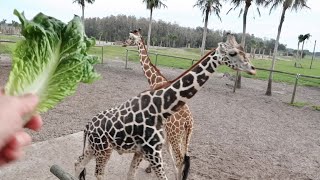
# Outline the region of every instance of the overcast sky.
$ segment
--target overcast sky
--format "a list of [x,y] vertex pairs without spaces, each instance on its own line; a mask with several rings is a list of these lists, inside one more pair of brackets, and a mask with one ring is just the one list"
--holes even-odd
[[[297,48],[297,38],[299,34],[304,34],[309,33],[312,35],[309,41],[305,43],[305,49],[313,50],[313,45],[315,40],[320,41],[320,20],[316,18],[320,18],[320,0],[308,0],[307,5],[312,9],[304,9],[298,12],[289,10],[286,15],[281,34],[280,42],[286,44],[288,48]],[[19,21],[12,13],[15,8],[20,11],[24,11],[27,18],[30,19],[38,13],[41,12],[67,22],[72,19],[74,14],[81,14],[80,6],[73,4],[73,0],[56,0],[52,1],[46,0],[0,0],[0,20],[7,19],[9,23],[13,20]],[[156,9],[153,16],[155,20],[161,19],[168,22],[176,23],[185,27],[192,27],[203,26],[203,18],[202,13],[198,8],[193,6],[197,0],[165,0],[163,1],[168,7],[166,8]],[[87,5],[85,17],[102,17],[121,14],[128,15],[132,15],[138,17],[149,17],[149,11],[146,10],[146,5],[142,3],[142,0],[98,0],[92,5]],[[263,38],[276,38],[281,11],[281,6],[276,9],[269,16],[269,9],[260,7],[261,14],[260,18],[254,5],[249,10],[247,24],[247,33]],[[242,32],[242,19],[238,18],[239,10],[233,11],[226,16],[226,12],[232,7],[229,3],[222,3],[223,6],[221,12],[222,23],[213,13],[209,19],[208,27],[215,30],[220,29],[238,33]],[[315,51],[320,51],[320,44]]]

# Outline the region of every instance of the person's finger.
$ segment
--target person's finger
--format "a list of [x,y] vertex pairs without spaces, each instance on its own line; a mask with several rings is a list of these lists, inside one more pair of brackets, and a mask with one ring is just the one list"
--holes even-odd
[[32,117],[28,123],[27,123],[25,127],[26,127],[33,130],[37,131],[41,128],[43,123],[42,119],[40,115],[36,115]]
[[17,103],[17,108],[19,109],[17,109],[21,116],[25,115],[26,114],[31,113],[36,107],[38,103],[38,101],[39,101],[37,96],[30,94],[29,94],[22,96],[18,97],[18,101],[21,101]]
[[13,149],[9,149],[9,148],[4,150],[2,154],[4,155],[2,157],[4,161],[8,163],[9,162],[19,159],[23,156],[24,156],[24,152],[22,148],[20,146],[19,148]]
[[22,131],[15,133],[15,134],[9,141],[5,149],[15,149],[31,144],[32,138],[31,140],[31,136],[27,133],[23,131]]
[[25,132],[21,131],[22,132],[17,132],[9,141],[7,145],[2,149],[1,148],[0,157],[0,165],[3,164],[13,161],[22,157],[24,153],[23,151],[23,147],[30,144],[31,143],[31,139],[30,135]]

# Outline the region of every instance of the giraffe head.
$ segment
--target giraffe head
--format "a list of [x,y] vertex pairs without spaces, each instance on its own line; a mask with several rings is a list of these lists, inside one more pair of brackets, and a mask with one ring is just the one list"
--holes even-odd
[[228,34],[227,37],[227,41],[218,43],[218,47],[216,49],[216,55],[218,56],[218,60],[223,64],[224,64],[237,71],[243,71],[249,73],[247,74],[255,75],[256,73],[255,67],[252,65],[248,57],[247,57],[243,47],[236,42],[235,38],[232,34]]
[[135,30],[134,30],[129,33],[129,37],[127,41],[126,39],[126,44],[129,45],[137,45],[141,40],[142,42],[142,37],[140,33],[141,29],[140,28]]

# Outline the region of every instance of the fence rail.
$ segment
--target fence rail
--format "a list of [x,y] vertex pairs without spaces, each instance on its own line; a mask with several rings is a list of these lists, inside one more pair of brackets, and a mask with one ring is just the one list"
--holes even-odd
[[[302,77],[315,79],[319,79],[320,81],[320,76],[313,76],[301,74],[297,73],[297,74],[294,73],[281,71],[277,70],[273,70],[262,68],[256,67],[257,70],[259,70],[277,73],[289,75],[296,79],[295,80],[292,95],[291,100],[291,104],[293,104],[295,99],[296,91],[299,79]],[[192,62],[189,64],[193,65],[195,61],[199,61],[191,58],[190,58],[175,56],[165,54],[149,52],[148,54],[156,55],[155,56],[155,61],[154,65],[157,66],[158,64],[158,57],[160,56],[164,57],[168,57],[185,60],[190,61]],[[134,50],[126,49],[125,56],[125,69],[128,69],[129,53],[129,52],[133,52],[137,53],[140,51]],[[101,47],[101,62],[103,65],[104,61],[104,46],[102,45],[96,45],[93,47]],[[16,41],[8,40],[0,40],[0,44],[1,42],[8,43],[16,43]],[[234,87],[234,92],[235,92],[235,88]]]
[[[190,58],[175,56],[163,54],[157,53],[148,52],[148,54],[152,54],[156,56],[155,60],[155,64],[153,65],[157,66],[158,64],[158,56],[168,57],[180,59],[191,61],[191,65],[193,65],[195,60],[196,62],[197,60]],[[135,50],[126,49],[126,59],[125,68],[127,69],[128,56],[129,52],[134,52],[139,53],[139,51]]]
[[[263,68],[256,67],[257,70],[267,71],[271,72],[284,74],[292,76],[295,78],[295,81],[292,94],[290,103],[293,104],[295,99],[296,92],[298,83],[298,80],[302,77],[317,79],[319,79],[320,81],[320,76],[315,76],[305,75],[297,73],[292,73],[283,71],[267,69]],[[192,61],[191,65],[193,65],[196,60],[189,58],[182,57],[169,55],[162,54],[149,52],[148,54],[152,54],[156,56],[155,65],[156,66],[157,66],[158,58],[158,56],[170,57],[179,59],[190,60]],[[129,52],[134,52],[136,53],[140,51],[126,49],[126,53],[125,66],[126,70],[128,68],[127,65],[128,60]],[[237,82],[235,79],[234,89],[233,87],[233,92],[235,92],[236,82]]]

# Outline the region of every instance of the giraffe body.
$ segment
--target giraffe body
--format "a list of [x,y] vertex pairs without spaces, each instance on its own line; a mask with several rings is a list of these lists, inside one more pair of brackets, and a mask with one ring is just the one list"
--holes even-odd
[[189,99],[193,97],[215,71],[218,65],[224,64],[233,69],[245,71],[251,74],[255,74],[255,70],[246,57],[244,53],[233,44],[229,37],[229,43],[219,43],[218,48],[208,53],[200,60],[188,70],[176,79],[165,84],[157,89],[145,91],[114,108],[99,113],[87,124],[85,132],[86,141],[85,142],[85,149],[82,155],[75,164],[76,177],[83,178],[79,176],[84,169],[85,165],[94,157],[96,158],[96,167],[95,174],[98,180],[103,179],[105,166],[113,150],[116,150],[119,154],[126,153],[134,153],[127,179],[134,179],[138,166],[142,159],[146,159],[150,164],[158,179],[167,179],[164,169],[162,158],[162,148],[165,138],[163,125],[168,117],[181,109]]
[[[187,156],[193,128],[193,118],[190,109],[186,103],[180,110],[172,115],[166,120],[165,126],[166,139],[168,151],[173,161],[174,167],[175,165],[174,173],[177,180],[186,179],[187,177],[190,165],[190,161]],[[143,71],[149,83],[151,89],[156,89],[162,86],[169,81],[161,74],[160,70],[155,67],[152,63],[148,55],[139,29],[134,31],[130,32],[129,37],[126,44],[134,44],[138,46],[140,61]],[[151,165],[146,169],[146,172],[151,173]]]

